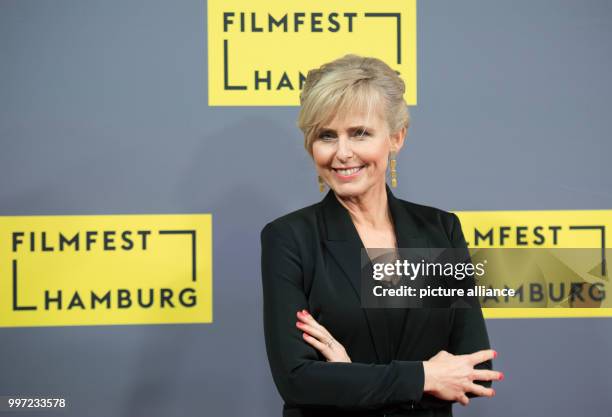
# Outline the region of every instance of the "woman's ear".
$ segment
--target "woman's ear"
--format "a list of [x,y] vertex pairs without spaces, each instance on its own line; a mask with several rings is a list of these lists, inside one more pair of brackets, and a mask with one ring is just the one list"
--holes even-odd
[[407,128],[406,127],[402,127],[402,128],[390,136],[391,140],[392,149],[396,152],[398,152],[402,147],[404,143],[405,137],[407,132]]

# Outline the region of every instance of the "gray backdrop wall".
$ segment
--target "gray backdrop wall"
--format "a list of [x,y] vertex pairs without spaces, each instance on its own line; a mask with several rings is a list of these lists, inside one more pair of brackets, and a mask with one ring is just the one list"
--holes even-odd
[[[281,401],[271,378],[264,350],[259,262],[259,231],[269,219],[320,200],[313,166],[303,149],[300,132],[295,126],[298,107],[246,107],[212,108],[207,106],[206,2],[199,0],[0,0],[0,215],[151,213],[212,213],[214,228],[214,323],[209,325],[107,326],[0,329],[0,395],[62,394],[72,405],[67,411],[45,411],[44,415],[99,416],[280,416]],[[469,0],[421,0],[418,4],[418,106],[411,109],[413,120],[405,150],[398,159],[399,185],[397,196],[449,210],[545,209],[612,209],[612,143],[609,132],[612,62],[612,2],[605,0],[525,0],[503,1]],[[495,365],[507,374],[494,400],[476,399],[469,408],[455,407],[457,416],[610,415],[612,324],[610,319],[515,319],[487,321],[492,345],[501,353]],[[432,163],[447,170],[429,170]]]

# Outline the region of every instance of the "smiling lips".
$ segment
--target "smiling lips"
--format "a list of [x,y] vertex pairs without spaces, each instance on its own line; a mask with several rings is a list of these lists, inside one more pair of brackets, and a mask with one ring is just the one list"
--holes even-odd
[[343,180],[348,180],[357,177],[362,170],[365,166],[366,165],[362,165],[362,166],[351,167],[341,168],[332,168],[337,177]]

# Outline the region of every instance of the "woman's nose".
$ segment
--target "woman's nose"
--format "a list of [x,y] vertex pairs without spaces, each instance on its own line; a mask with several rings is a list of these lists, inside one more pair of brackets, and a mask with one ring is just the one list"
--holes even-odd
[[338,148],[336,153],[338,158],[342,160],[344,160],[350,158],[353,154],[351,147],[350,140],[349,142],[348,138],[340,137],[338,141]]

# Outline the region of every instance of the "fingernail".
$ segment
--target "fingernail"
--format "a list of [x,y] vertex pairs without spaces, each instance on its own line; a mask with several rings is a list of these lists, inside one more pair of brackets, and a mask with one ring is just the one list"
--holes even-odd
[[493,351],[493,357],[496,358],[498,354],[497,353],[496,351]]
[[493,396],[497,395],[496,394],[495,390],[493,389],[492,397]]
[[296,326],[299,327],[303,324],[302,323],[298,321],[297,323],[296,321]]
[[309,312],[305,309],[302,310],[303,314],[308,315],[309,315]]
[[500,372],[500,376],[499,378],[500,382],[502,379],[503,381],[505,377],[503,372]]

